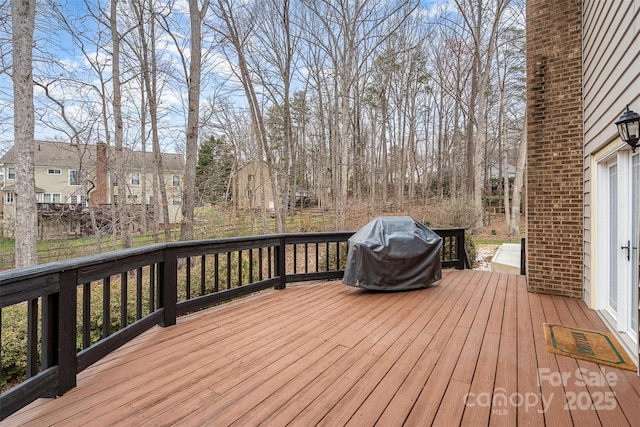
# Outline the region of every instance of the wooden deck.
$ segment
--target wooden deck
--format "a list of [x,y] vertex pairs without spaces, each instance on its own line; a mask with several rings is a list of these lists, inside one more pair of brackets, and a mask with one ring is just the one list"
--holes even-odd
[[271,291],[179,319],[178,325],[168,328],[154,328],[81,373],[76,387],[59,399],[40,399],[4,421],[2,425],[180,425],[353,426],[435,425],[608,426],[638,425],[640,418],[640,379],[637,374],[551,354],[544,348],[542,322],[549,322],[606,331],[598,316],[578,300],[527,293],[523,276],[469,271],[447,271],[438,286],[423,290],[398,293],[370,293],[337,282],[295,286],[282,291]]

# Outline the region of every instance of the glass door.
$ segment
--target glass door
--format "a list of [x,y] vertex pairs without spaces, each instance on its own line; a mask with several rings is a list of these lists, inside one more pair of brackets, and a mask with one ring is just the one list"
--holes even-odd
[[602,266],[606,272],[606,279],[601,284],[600,290],[602,297],[600,308],[606,313],[610,323],[630,345],[636,346],[638,339],[638,291],[640,227],[640,154],[623,150],[606,163],[604,178],[607,183],[602,187],[606,193],[602,198],[605,217],[604,228],[601,241],[605,244],[606,256],[602,259],[608,262]]
[[618,285],[620,265],[619,258],[618,218],[618,167],[617,163],[608,164],[608,202],[609,210],[608,214],[609,232],[608,250],[609,254],[609,277],[607,290],[607,303],[606,310],[616,322],[618,318]]
[[638,248],[640,244],[640,153],[637,153],[632,156],[631,205],[631,244],[632,248],[631,265],[631,331],[629,331],[637,344],[638,339],[638,300],[639,278],[639,265],[640,261]]

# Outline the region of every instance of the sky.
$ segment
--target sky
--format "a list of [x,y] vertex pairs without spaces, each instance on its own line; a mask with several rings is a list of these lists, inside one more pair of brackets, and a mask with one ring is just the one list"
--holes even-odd
[[[34,58],[34,78],[42,83],[46,83],[52,96],[65,104],[65,111],[77,128],[84,129],[86,138],[96,141],[105,139],[104,127],[100,123],[100,101],[99,90],[101,83],[95,72],[91,72],[90,58],[97,63],[108,63],[108,54],[104,50],[96,53],[92,43],[100,43],[110,50],[110,40],[99,38],[96,23],[90,19],[81,19],[89,5],[94,12],[108,7],[108,2],[91,0],[65,0],[56,2],[62,15],[75,26],[78,37],[75,41],[52,17],[53,12],[42,7],[37,10]],[[165,83],[160,101],[163,114],[163,145],[167,151],[179,152],[184,136],[186,90],[183,77]],[[44,96],[44,90],[37,86],[34,90],[36,101],[36,139],[68,140],[73,131],[61,122],[58,107]],[[13,125],[12,84],[8,73],[1,73],[0,78],[0,155],[13,143]],[[232,66],[220,53],[209,56],[208,80],[204,81],[203,102],[214,90],[211,85],[223,84],[238,87],[232,72]],[[157,44],[162,48],[162,60],[179,76],[183,68],[180,60],[181,54],[188,57],[187,38],[176,30],[178,45],[169,37],[158,30]],[[420,13],[435,17],[443,9],[450,10],[454,8],[452,0],[421,0]],[[126,115],[139,116],[140,100],[134,96],[124,100]],[[126,66],[122,66],[123,70],[122,76],[129,88],[140,87],[132,75],[126,73]],[[10,36],[5,28],[0,36],[4,53],[7,49]],[[178,13],[176,17],[177,25],[186,28],[187,20],[186,15]],[[111,90],[110,71],[108,65],[103,71],[107,89]],[[186,12],[188,8],[187,0],[177,0],[177,10]],[[82,54],[79,42],[85,43],[89,52],[93,52],[88,57]],[[134,141],[141,138],[129,129],[125,138]],[[234,102],[242,103],[242,96],[234,95],[229,98]],[[83,80],[82,86],[72,80]]]

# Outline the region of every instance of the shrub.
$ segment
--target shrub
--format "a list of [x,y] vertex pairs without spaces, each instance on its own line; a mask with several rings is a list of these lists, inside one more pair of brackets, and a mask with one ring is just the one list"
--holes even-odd
[[433,206],[429,209],[429,214],[422,219],[423,224],[429,224],[434,228],[460,228],[471,229],[475,226],[477,219],[477,215],[472,207],[467,201],[460,199],[454,200],[441,200],[437,205]]
[[26,376],[27,362],[26,356],[27,352],[27,314],[28,310],[26,304],[19,304],[2,309],[2,335],[1,362],[0,389],[4,390],[9,384],[24,380]]

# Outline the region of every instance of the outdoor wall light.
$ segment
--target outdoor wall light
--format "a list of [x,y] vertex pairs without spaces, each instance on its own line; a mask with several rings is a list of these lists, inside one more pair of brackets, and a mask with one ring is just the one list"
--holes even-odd
[[622,140],[631,146],[634,153],[640,139],[640,115],[629,109],[628,104],[626,110],[615,123],[618,128],[619,135]]

